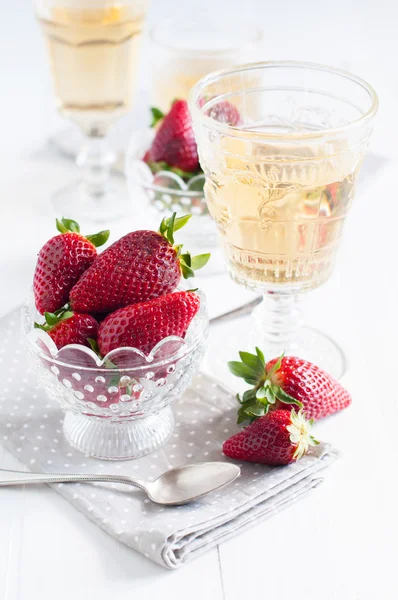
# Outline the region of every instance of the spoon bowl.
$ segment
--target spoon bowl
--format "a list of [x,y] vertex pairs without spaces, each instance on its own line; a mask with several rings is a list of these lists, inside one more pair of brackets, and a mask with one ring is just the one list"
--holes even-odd
[[188,503],[195,500],[232,482],[240,475],[240,469],[237,465],[226,462],[204,462],[206,463],[191,464],[169,470],[158,477],[155,481],[145,485],[148,496],[153,502],[164,505],[179,505]]

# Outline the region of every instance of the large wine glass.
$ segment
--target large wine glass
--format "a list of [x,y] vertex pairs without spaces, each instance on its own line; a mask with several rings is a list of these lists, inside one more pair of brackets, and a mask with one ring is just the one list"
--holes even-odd
[[57,106],[61,114],[75,123],[85,135],[85,143],[77,159],[81,172],[81,180],[73,183],[55,194],[53,201],[58,214],[88,217],[92,220],[107,220],[124,214],[128,207],[127,195],[123,189],[121,180],[111,176],[111,167],[115,158],[109,149],[106,138],[110,128],[120,117],[131,109],[138,62],[143,23],[146,12],[147,0],[35,0],[36,11],[46,42],[50,61]]
[[[335,342],[321,332],[301,327],[297,299],[304,292],[314,289],[326,282],[332,273],[345,219],[354,197],[357,178],[368,144],[378,103],[374,89],[364,81],[346,72],[316,64],[293,62],[264,62],[213,73],[200,80],[191,92],[190,105],[201,163],[206,176],[205,193],[210,213],[215,220],[228,271],[235,282],[263,295],[263,301],[255,311],[252,326],[236,323],[229,329],[236,344],[221,335],[220,354],[225,350],[233,359],[233,347],[246,350],[259,344],[270,358],[284,352],[298,354],[320,363],[338,378],[344,369],[344,356]],[[217,119],[218,115],[228,113],[228,103],[234,105],[241,115],[241,125],[233,127]]]

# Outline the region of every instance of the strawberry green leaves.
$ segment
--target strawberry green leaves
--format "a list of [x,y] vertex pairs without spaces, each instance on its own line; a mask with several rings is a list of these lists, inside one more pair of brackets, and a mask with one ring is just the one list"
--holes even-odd
[[100,352],[98,345],[97,340],[96,340],[92,338],[87,338],[87,343],[88,341],[89,346],[94,353],[101,359],[103,358]]
[[203,268],[208,262],[210,258],[210,253],[204,253],[206,254],[202,254],[191,257],[191,266],[194,271]]
[[45,320],[45,324],[39,324],[35,322],[34,324],[34,328],[37,328],[47,332],[51,330],[51,329],[62,321],[66,320],[72,317],[74,313],[66,308],[62,308],[55,312],[56,313],[45,312],[44,315]]
[[238,412],[238,424],[248,420],[251,422],[257,418],[266,414],[271,409],[278,408],[280,404],[292,404],[301,407],[303,404],[285,392],[275,377],[282,365],[283,355],[279,358],[271,368],[267,371],[264,355],[260,349],[256,346],[256,354],[252,354],[248,352],[239,352],[241,361],[232,361],[227,364],[232,374],[243,379],[248,384],[253,387],[245,392],[241,398],[238,394],[237,398],[241,406]]
[[189,253],[185,253],[185,254],[180,255],[180,265],[182,274],[185,279],[187,279],[191,278],[195,276],[194,270],[191,266],[191,257]]
[[165,115],[160,109],[155,107],[151,107],[150,111],[151,111],[152,118],[150,126],[151,128],[155,127],[158,123],[159,121],[163,119]]
[[205,266],[210,258],[210,253],[192,256],[188,252],[180,255],[180,265],[182,274],[185,279],[191,278],[195,276],[195,271]]
[[264,376],[265,372],[265,363],[264,358],[260,350],[256,348],[256,355],[246,352],[238,352],[242,362],[236,361],[232,361],[228,362],[228,366],[233,375],[243,378],[246,383],[256,386]]
[[94,246],[98,248],[106,243],[108,239],[110,234],[110,230],[103,230],[96,234],[89,235],[85,236],[87,240],[91,242]]
[[[56,219],[56,227],[59,232],[63,234],[66,233],[80,233],[80,228],[79,224],[75,221],[71,219],[67,219],[63,217],[62,220]],[[86,239],[90,242],[96,247],[99,247],[106,243],[108,239],[110,234],[110,230],[104,230],[99,233],[85,236]]]
[[61,233],[65,233],[70,232],[80,233],[80,228],[79,224],[75,221],[71,219],[67,219],[63,217],[61,220],[57,219],[56,220],[56,226],[57,230]]
[[229,370],[230,368],[231,373],[237,377],[243,378],[246,383],[256,386],[258,382],[259,378],[256,374],[253,369],[243,363],[236,361],[232,361],[228,363]]
[[174,244],[174,233],[180,229],[185,226],[192,216],[193,215],[188,214],[181,217],[176,217],[176,213],[174,212],[171,217],[163,219],[161,223],[159,228],[159,232],[172,244]]
[[[202,168],[201,170],[200,165],[195,171],[191,172],[185,171],[177,167],[171,166],[164,161],[152,161],[148,159],[146,161],[149,167],[153,174],[155,174],[164,171],[171,172],[177,175],[187,183],[191,179],[196,176],[203,173]],[[195,187],[190,187],[191,190],[198,191],[203,191],[204,181],[203,181]]]
[[194,277],[195,271],[205,266],[209,260],[211,255],[209,253],[193,256],[188,252],[182,253],[182,245],[174,245],[174,233],[186,225],[192,215],[188,214],[181,217],[176,217],[176,213],[173,213],[171,217],[165,218],[162,221],[159,228],[159,233],[173,245],[179,259],[182,276],[186,279]]

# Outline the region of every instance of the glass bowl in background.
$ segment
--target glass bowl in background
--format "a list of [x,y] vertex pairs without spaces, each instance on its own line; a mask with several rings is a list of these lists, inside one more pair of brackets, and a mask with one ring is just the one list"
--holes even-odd
[[58,350],[49,335],[40,329],[34,329],[34,323],[39,316],[35,309],[33,297],[22,308],[22,321],[29,358],[38,375],[38,380],[52,399],[57,401],[66,413],[63,426],[65,437],[71,445],[87,455],[104,459],[130,459],[146,455],[165,443],[173,431],[174,421],[170,404],[180,397],[189,385],[203,358],[208,330],[208,320],[206,298],[202,292],[198,292],[201,300],[200,310],[191,323],[184,339],[176,336],[169,336],[158,343],[147,356],[135,348],[121,348],[114,350],[101,360],[91,349],[80,345],[72,344]]
[[162,218],[171,215],[174,211],[179,216],[186,214],[191,214],[192,218],[188,226],[178,232],[178,240],[193,254],[199,254],[211,250],[212,256],[210,261],[206,268],[206,274],[217,273],[224,270],[223,262],[217,248],[217,237],[215,224],[209,213],[205,199],[203,189],[205,179],[204,174],[193,176],[187,184],[181,177],[170,171],[160,171],[154,175],[148,166],[142,159],[146,151],[150,146],[155,134],[153,129],[149,128],[140,132],[133,132],[130,143],[125,156],[125,173],[131,202],[134,206],[133,210],[137,216],[144,214],[149,226],[157,229]]

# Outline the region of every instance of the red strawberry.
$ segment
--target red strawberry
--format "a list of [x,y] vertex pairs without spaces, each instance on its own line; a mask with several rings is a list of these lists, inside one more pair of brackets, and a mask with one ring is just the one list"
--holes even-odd
[[210,255],[206,254],[192,257],[187,253],[181,255],[181,246],[174,246],[174,232],[182,227],[189,220],[190,215],[176,219],[175,212],[171,218],[163,220],[158,233],[153,231],[136,231],[128,234],[116,242],[96,258],[95,262],[82,276],[70,292],[70,305],[74,311],[92,313],[111,312],[117,309],[134,303],[147,301],[171,292],[176,288],[181,276],[190,277],[194,275],[194,270],[206,265]]
[[184,337],[190,323],[200,307],[200,298],[193,292],[182,291],[163,296],[153,300],[132,305],[120,309],[111,314],[101,323],[98,334],[98,343],[101,354],[105,355],[115,348],[128,346],[136,348],[147,354],[152,350],[155,345],[163,339],[172,335]]
[[333,182],[335,183],[328,184],[326,187],[326,192],[333,202],[334,203],[336,202],[337,196],[339,192],[340,184],[340,182]]
[[151,167],[150,163],[165,163],[169,166],[180,170],[184,172],[191,173],[199,169],[199,163],[197,147],[193,131],[191,117],[186,100],[178,100],[174,102],[170,111],[163,119],[158,129],[149,151],[145,155],[144,159]]
[[59,311],[59,314],[45,312],[46,325],[40,325],[35,322],[35,327],[46,331],[55,343],[58,349],[70,344],[78,344],[90,346],[88,339],[96,339],[98,330],[98,322],[91,315],[75,313],[68,311]]
[[78,224],[74,220],[64,219],[56,221],[57,229],[62,233],[50,239],[42,248],[39,253],[35,271],[33,285],[36,308],[42,315],[46,312],[53,312],[61,308],[68,300],[70,290],[84,272],[94,261],[97,255],[96,247],[105,243],[109,236],[109,231],[103,231],[98,234],[85,237],[79,233],[80,229]]
[[228,124],[232,126],[238,126],[242,124],[242,119],[240,114],[238,110],[234,105],[227,101],[223,101],[216,104],[207,111],[206,110],[206,115],[213,119],[218,121],[222,123]]
[[253,423],[224,442],[223,447],[224,454],[230,458],[269,465],[285,465],[299,460],[308,451],[308,447],[319,444],[310,433],[313,421],[306,421],[301,411],[297,414],[294,409],[290,412],[283,410],[275,410],[259,418]]
[[253,387],[245,392],[240,400],[241,407],[238,413],[238,423],[248,419],[253,420],[271,410],[279,409],[290,410],[292,403],[302,407],[307,418],[318,419],[325,417],[345,408],[351,403],[351,397],[348,391],[337,381],[320,368],[312,363],[303,359],[289,356],[271,360],[265,365],[264,354],[256,347],[256,355],[240,351],[241,362],[234,361],[227,364],[233,374],[242,378]]

